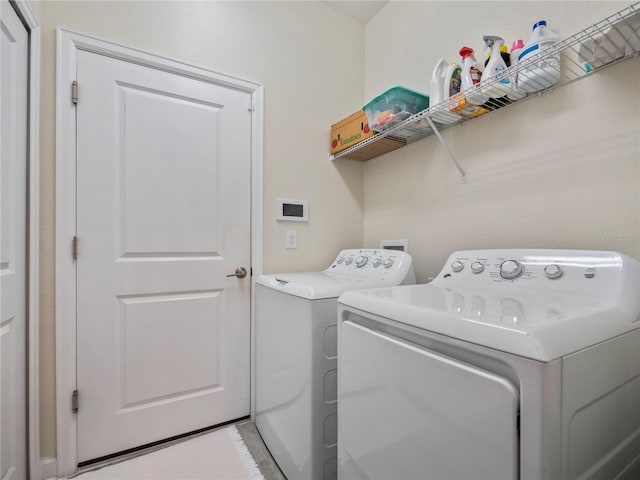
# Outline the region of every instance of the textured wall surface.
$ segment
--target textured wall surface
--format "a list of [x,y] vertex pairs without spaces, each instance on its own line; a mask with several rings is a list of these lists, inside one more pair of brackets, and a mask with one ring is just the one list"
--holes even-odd
[[[522,247],[615,250],[640,259],[640,62],[636,57],[579,81],[444,132],[447,144],[468,175],[468,184],[462,184],[457,171],[435,136],[366,163],[364,172],[365,212],[365,246],[376,246],[382,238],[408,238],[410,252],[414,258],[418,281],[423,282],[436,275],[451,252],[462,249]],[[460,62],[458,51],[464,44],[476,49],[478,60],[483,59],[482,34],[502,35],[510,46],[517,37],[526,41],[533,23],[543,18],[560,37],[567,37],[625,7],[630,2],[401,2],[389,2],[366,26],[365,95],[371,98],[391,85],[399,84],[427,92],[432,69],[439,58]],[[390,25],[403,25],[403,35],[388,35]]]

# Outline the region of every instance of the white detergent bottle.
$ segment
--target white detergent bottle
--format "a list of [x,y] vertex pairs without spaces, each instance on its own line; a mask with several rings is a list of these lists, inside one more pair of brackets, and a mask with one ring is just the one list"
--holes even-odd
[[[449,111],[448,107],[443,105],[437,106],[449,98],[449,94],[450,82],[445,81],[449,69],[449,65],[444,59],[440,59],[434,68],[430,84],[429,92],[431,109],[437,110],[429,116],[435,121],[444,124],[457,122],[462,118],[459,114]],[[446,84],[446,92],[445,89],[445,82]]]
[[[531,93],[543,90],[552,86],[560,79],[560,53],[549,55],[544,55],[544,50],[548,49],[554,45],[559,41],[559,37],[552,30],[547,27],[546,21],[541,20],[533,25],[533,32],[519,55],[518,62],[521,64],[526,63],[526,68],[520,68],[518,79],[518,90],[524,92]],[[528,60],[539,55],[545,58],[538,61]]]
[[482,37],[485,44],[485,50],[490,48],[491,52],[489,60],[484,70],[480,84],[482,93],[492,98],[500,98],[505,96],[511,92],[511,82],[507,70],[507,66],[502,58],[500,50],[505,41],[501,37],[495,36],[485,36]]
[[461,91],[461,74],[462,68],[459,64],[455,62],[451,62],[447,68],[445,75],[444,90],[445,96],[450,97],[457,94]]
[[476,60],[473,54],[473,49],[465,46],[460,49],[459,54],[463,57],[461,79],[461,90],[465,95],[467,102],[476,105],[482,105],[488,101],[488,96],[484,95],[479,88],[473,88],[481,82],[482,72],[473,64]]
[[[510,63],[512,72],[518,64],[518,58],[522,50],[523,50],[524,44],[522,39],[519,39],[513,42],[512,47],[510,54]],[[510,79],[511,77],[512,88],[511,92],[506,96],[511,100],[515,101],[526,97],[526,93],[518,90],[518,81],[519,77],[517,72],[511,74]]]

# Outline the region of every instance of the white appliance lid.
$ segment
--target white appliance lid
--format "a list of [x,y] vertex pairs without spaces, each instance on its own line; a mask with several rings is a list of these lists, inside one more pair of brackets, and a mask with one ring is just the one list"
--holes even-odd
[[[550,251],[504,252],[475,251],[471,252],[456,252],[449,260],[438,277],[430,284],[386,288],[344,293],[338,302],[349,307],[423,329],[498,350],[545,362],[567,355],[640,327],[640,305],[638,300],[640,287],[640,264],[633,259],[610,252],[580,252],[569,259],[570,251],[553,256]],[[495,274],[502,263],[510,259],[521,259],[524,266],[524,272],[520,279],[507,280]],[[549,263],[560,266],[563,276],[552,279],[542,273]],[[476,274],[471,271],[470,265],[482,258],[486,269]],[[458,277],[451,267],[456,261],[466,263]]]
[[331,298],[336,298],[348,291],[356,289],[363,289],[395,285],[396,282],[391,283],[394,279],[390,277],[377,278],[361,277],[329,273],[323,272],[290,273],[270,275],[261,275],[257,280],[258,284],[289,294],[312,300]]
[[401,251],[381,249],[345,249],[340,252],[330,266],[322,272],[286,273],[260,276],[256,281],[258,284],[293,295],[312,300],[338,297],[344,292],[355,289],[362,289],[415,283],[415,276],[410,255]]

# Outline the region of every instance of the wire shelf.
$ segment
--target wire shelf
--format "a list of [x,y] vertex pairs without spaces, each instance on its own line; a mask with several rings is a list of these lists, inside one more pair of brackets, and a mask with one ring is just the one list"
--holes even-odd
[[[534,69],[558,80],[549,88],[539,84],[541,90],[516,100],[512,100],[505,97],[494,99],[482,106],[491,111],[481,116],[489,115],[501,108],[516,104],[574,82],[621,61],[640,55],[640,1],[624,9],[569,37],[507,69],[507,74],[511,79],[515,78],[524,79],[534,85],[539,81],[539,76],[530,74]],[[365,161],[382,155],[428,137],[435,135],[447,146],[438,133],[476,119],[464,115],[453,121],[450,112],[456,101],[450,98],[413,115],[396,125],[334,155],[329,155],[330,160],[345,158]],[[480,90],[498,83],[501,79],[493,79],[469,90],[468,94],[480,93]],[[449,153],[465,181],[465,175],[454,157]],[[559,56],[560,62],[552,61]]]

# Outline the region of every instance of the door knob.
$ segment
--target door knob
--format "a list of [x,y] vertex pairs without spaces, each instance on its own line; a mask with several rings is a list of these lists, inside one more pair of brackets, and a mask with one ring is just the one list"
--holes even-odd
[[238,267],[233,274],[226,275],[226,277],[236,277],[240,279],[246,277],[247,273],[247,272],[246,268],[242,267]]

